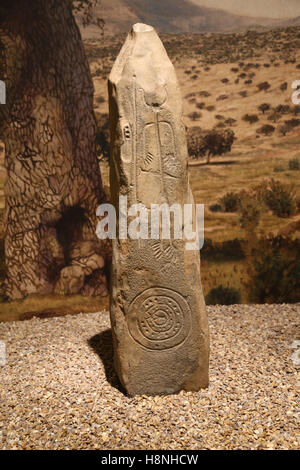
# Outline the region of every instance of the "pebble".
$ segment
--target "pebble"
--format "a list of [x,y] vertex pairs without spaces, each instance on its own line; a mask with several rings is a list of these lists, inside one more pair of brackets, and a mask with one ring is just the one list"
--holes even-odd
[[161,397],[138,396],[130,399],[123,392],[113,368],[110,322],[108,313],[104,312],[43,319],[34,318],[27,321],[0,324],[0,341],[5,343],[6,359],[0,367],[0,449],[7,449],[203,449],[298,449],[300,442],[299,428],[300,416],[299,390],[300,366],[292,357],[300,341],[299,320],[300,304],[286,305],[249,305],[208,307],[211,340],[210,387],[197,393],[181,392],[176,395]]

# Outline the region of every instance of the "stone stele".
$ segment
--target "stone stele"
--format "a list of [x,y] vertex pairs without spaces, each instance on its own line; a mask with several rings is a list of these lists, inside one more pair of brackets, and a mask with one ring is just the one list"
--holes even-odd
[[[185,240],[172,238],[165,240],[160,234],[158,239],[138,240],[121,238],[117,229],[117,237],[113,242],[113,254],[111,288],[111,319],[113,339],[115,368],[122,384],[129,395],[159,395],[176,393],[181,390],[195,391],[208,386],[209,338],[206,310],[201,285],[199,251],[186,251]],[[128,207],[134,204],[142,204],[149,210],[152,204],[194,204],[188,178],[185,128],[182,119],[182,101],[174,68],[156,32],[151,26],[136,23],[128,36],[113,67],[108,81],[111,131],[111,198],[117,212],[117,228],[120,224],[119,205],[119,196],[128,196]]]

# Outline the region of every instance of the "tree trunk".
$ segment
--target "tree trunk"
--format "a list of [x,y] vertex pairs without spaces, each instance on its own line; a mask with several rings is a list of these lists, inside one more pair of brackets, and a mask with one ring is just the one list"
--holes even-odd
[[36,0],[30,3],[19,0],[1,0],[0,13],[0,77],[7,85],[7,105],[0,105],[0,135],[5,145],[5,164],[7,169],[5,223],[6,228],[5,245],[6,274],[5,291],[7,297],[12,299],[21,298],[31,293],[47,293],[95,295],[101,294],[106,288],[104,269],[109,257],[109,246],[95,237],[96,209],[104,198],[95,145],[96,124],[93,109],[93,86],[79,31],[72,14],[71,2],[67,0]]

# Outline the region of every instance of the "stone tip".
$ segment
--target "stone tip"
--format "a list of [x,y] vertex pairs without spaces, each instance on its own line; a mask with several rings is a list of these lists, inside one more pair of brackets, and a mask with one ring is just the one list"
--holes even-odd
[[140,23],[135,23],[137,24],[134,24],[132,29],[133,31],[133,32],[137,33],[150,32],[154,30],[154,28],[152,26]]

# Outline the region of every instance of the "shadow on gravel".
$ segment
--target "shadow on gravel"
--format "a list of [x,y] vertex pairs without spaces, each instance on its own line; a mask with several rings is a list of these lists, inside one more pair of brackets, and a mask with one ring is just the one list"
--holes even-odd
[[122,386],[114,369],[113,360],[113,350],[112,333],[110,328],[94,336],[87,341],[89,345],[97,354],[100,358],[104,366],[106,376],[107,380],[111,385],[113,387],[120,391],[123,395],[127,395],[125,390],[123,386]]

